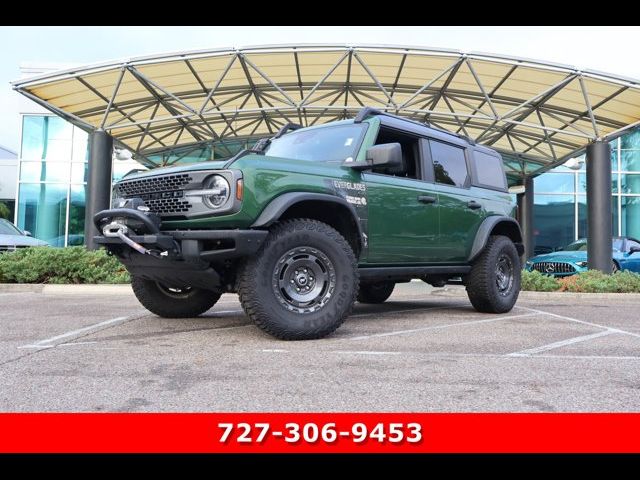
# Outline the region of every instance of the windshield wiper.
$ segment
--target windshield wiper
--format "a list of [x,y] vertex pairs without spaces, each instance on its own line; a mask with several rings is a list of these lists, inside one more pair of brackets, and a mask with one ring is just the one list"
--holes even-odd
[[264,153],[264,151],[269,145],[272,141],[279,138],[289,131],[294,131],[303,128],[300,124],[288,123],[281,127],[278,131],[273,137],[269,138],[263,138],[257,141],[255,145],[248,151],[255,153]]

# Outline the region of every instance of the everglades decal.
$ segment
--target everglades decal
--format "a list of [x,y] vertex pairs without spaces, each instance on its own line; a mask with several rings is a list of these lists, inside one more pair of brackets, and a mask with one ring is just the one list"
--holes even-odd
[[333,185],[336,193],[338,193],[349,203],[356,206],[367,206],[366,189],[366,184],[337,180],[333,180]]
[[367,196],[367,188],[365,183],[339,180],[330,180],[325,180],[332,191],[338,196],[344,199],[348,203],[353,206],[361,226],[363,234],[363,243],[365,252],[368,246],[368,219]]

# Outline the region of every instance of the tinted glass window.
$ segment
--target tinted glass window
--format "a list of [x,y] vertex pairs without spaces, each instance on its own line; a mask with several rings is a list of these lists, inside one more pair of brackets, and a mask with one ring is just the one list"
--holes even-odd
[[25,184],[20,185],[18,223],[21,227],[32,232],[34,237],[48,242],[53,246],[61,247],[65,245],[65,231],[67,208],[67,195],[68,185],[54,184]]
[[[41,160],[70,161],[72,150],[72,125],[61,118],[53,116],[25,116],[23,120],[22,158],[29,160]],[[85,150],[86,148],[86,137],[85,139]]]
[[622,251],[623,249],[624,242],[623,239],[613,239],[613,250],[616,251]]
[[500,189],[506,189],[506,182],[501,159],[496,156],[477,151],[476,150],[473,154],[474,167],[480,184]]
[[433,161],[435,178],[436,182],[460,187],[464,187],[468,175],[464,152],[462,148],[457,147],[437,141],[429,141]]
[[586,240],[582,239],[570,244],[563,248],[560,248],[560,250],[565,251],[587,251],[587,247]]
[[0,234],[5,235],[21,235],[21,232],[16,229],[12,224],[7,221],[0,219]]
[[360,140],[364,132],[364,124],[349,124],[340,126],[301,130],[292,132],[272,141],[265,153],[268,156],[280,157],[312,161],[326,161],[343,162],[349,158],[355,160]]
[[534,250],[537,254],[542,252],[547,253],[554,251],[571,243],[575,240],[574,222],[575,220],[575,195],[550,195],[536,194],[534,197],[534,239],[535,243]]

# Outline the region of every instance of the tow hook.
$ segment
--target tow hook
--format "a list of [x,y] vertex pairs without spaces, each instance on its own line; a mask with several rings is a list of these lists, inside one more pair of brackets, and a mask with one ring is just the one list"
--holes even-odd
[[160,258],[168,256],[168,251],[160,251],[147,249],[127,236],[129,230],[126,225],[113,221],[103,227],[102,232],[105,237],[114,238],[118,238],[126,244],[141,254],[145,254]]

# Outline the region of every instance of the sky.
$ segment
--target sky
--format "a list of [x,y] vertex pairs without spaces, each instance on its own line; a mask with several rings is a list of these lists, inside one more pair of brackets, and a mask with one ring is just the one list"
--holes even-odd
[[271,44],[336,43],[351,45],[364,44],[381,44],[449,48],[467,52],[476,51],[517,56],[572,65],[581,69],[592,69],[640,79],[640,63],[636,60],[640,53],[636,46],[640,37],[640,27],[472,27],[429,27],[355,27],[349,26],[313,27],[245,27],[241,26],[209,27],[110,27],[0,27],[0,145],[19,151],[20,122],[18,94],[12,91],[9,82],[20,77],[20,63],[36,63],[88,64],[110,60],[172,51]]

